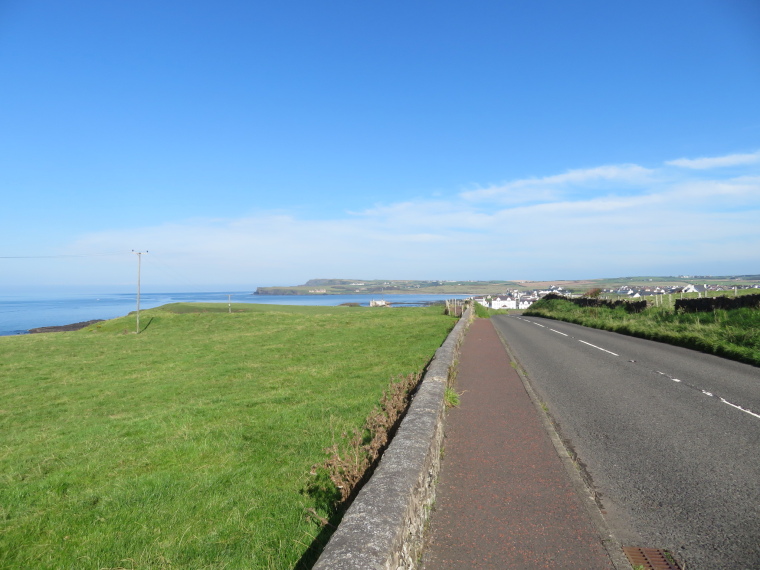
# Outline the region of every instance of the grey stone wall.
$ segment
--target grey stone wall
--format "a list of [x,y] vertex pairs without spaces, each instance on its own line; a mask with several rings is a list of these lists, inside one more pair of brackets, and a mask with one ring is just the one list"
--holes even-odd
[[422,550],[424,526],[435,499],[435,484],[440,468],[440,453],[443,440],[444,395],[448,379],[466,329],[472,318],[472,308],[470,307],[437,351],[393,440],[383,455],[375,472],[349,508],[316,564],[313,570],[395,570],[416,568]]

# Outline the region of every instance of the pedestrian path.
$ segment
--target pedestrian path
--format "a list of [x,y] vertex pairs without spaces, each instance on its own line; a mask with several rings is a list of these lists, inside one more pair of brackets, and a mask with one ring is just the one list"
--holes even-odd
[[437,487],[436,503],[429,525],[429,543],[423,558],[424,570],[515,569],[613,569],[612,565],[586,507],[577,493],[564,466],[544,428],[540,417],[515,370],[490,320],[478,319],[472,323],[461,348],[456,390],[462,394],[460,406],[447,412],[442,470]]

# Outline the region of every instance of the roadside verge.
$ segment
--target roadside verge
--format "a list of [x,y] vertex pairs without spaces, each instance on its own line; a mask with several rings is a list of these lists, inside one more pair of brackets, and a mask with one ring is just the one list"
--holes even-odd
[[443,439],[444,397],[450,373],[457,358],[458,350],[472,317],[472,308],[468,307],[463,316],[437,351],[426,372],[403,420],[393,440],[383,455],[372,477],[364,486],[345,514],[313,569],[324,570],[410,569],[415,568],[423,546],[423,530],[431,508],[435,500],[435,484],[440,468],[440,453]]

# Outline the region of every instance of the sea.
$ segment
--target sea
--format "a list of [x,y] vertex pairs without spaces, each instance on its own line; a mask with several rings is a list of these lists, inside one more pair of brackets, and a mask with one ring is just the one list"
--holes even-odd
[[[51,326],[60,326],[99,319],[106,320],[124,316],[136,310],[136,293],[53,293],[49,292],[4,294],[0,292],[0,336],[28,334],[30,329]],[[336,306],[346,303],[357,303],[362,306],[369,306],[371,300],[385,300],[393,307],[423,306],[448,299],[465,299],[471,295],[429,295],[425,294],[361,295],[256,295],[249,291],[199,292],[140,293],[140,310],[147,309],[178,302],[250,303],[279,305]]]

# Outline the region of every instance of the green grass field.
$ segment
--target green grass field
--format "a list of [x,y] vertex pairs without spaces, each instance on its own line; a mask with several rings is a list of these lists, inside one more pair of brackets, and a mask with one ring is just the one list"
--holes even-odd
[[0,338],[0,568],[179,568],[206,569],[267,568],[290,569],[310,560],[309,547],[321,528],[307,517],[306,509],[319,507],[304,491],[312,465],[325,458],[324,449],[344,431],[360,426],[393,376],[421,370],[457,321],[436,308],[381,309],[234,305],[230,315],[225,304],[171,305],[141,313],[142,334],[134,334],[135,316],[117,319],[73,333],[55,333]]
[[760,310],[747,308],[697,313],[676,312],[673,308],[673,296],[663,296],[658,301],[663,306],[651,306],[637,314],[626,313],[623,308],[611,309],[603,307],[579,307],[569,301],[560,299],[549,300],[543,299],[533,304],[524,314],[551,318],[686,347],[760,366]]

